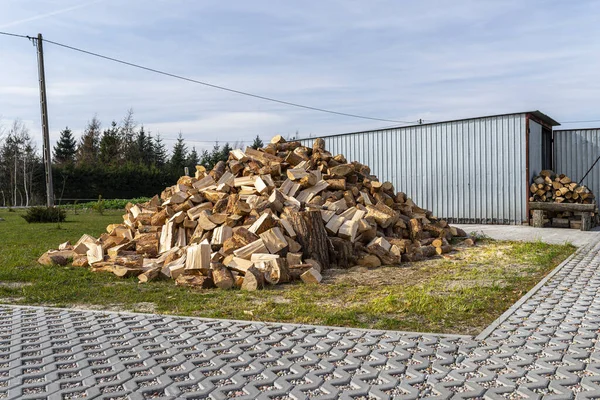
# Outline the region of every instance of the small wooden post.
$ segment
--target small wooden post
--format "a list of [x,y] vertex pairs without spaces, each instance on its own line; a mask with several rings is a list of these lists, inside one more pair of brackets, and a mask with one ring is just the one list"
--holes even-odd
[[591,229],[592,225],[592,220],[591,216],[589,212],[583,212],[581,216],[581,231],[588,231]]
[[532,217],[533,223],[533,227],[542,228],[544,227],[544,211],[542,210],[533,210],[533,219]]

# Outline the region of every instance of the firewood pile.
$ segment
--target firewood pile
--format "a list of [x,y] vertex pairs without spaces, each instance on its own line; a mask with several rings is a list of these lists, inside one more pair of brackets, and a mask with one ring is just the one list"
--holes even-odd
[[88,266],[94,271],[108,271],[120,277],[136,276],[141,283],[161,278],[174,279],[177,285],[210,288],[257,290],[269,284],[279,284],[299,280],[309,283],[320,283],[323,270],[330,268],[347,268],[357,265],[373,268],[415,261],[453,251],[450,241],[454,237],[466,237],[465,232],[433,216],[431,211],[420,208],[402,192],[396,192],[391,182],[379,182],[366,165],[347,161],[343,155],[333,155],[325,150],[324,139],[316,139],[312,148],[302,146],[300,142],[288,142],[276,135],[264,149],[232,150],[227,162],[219,162],[211,172],[198,165],[194,177],[184,176],[146,204],[128,204],[121,224],[108,225],[107,231],[98,238],[85,235],[75,244],[63,243],[58,250],[45,253],[39,261],[44,264],[64,264],[72,257],[74,266]]
[[563,174],[556,174],[550,170],[542,170],[539,175],[533,178],[533,182],[530,187],[531,196],[529,200],[533,202],[547,202],[566,203],[593,204],[595,200],[592,192],[585,186],[572,181],[569,177]]
[[[569,177],[563,174],[557,174],[550,170],[544,170],[534,178],[530,188],[531,195],[529,201],[536,203],[546,203],[540,220],[536,222],[534,208],[530,213],[530,225],[537,226],[550,226],[555,227],[587,230],[598,223],[598,214],[594,194],[585,186],[572,181]],[[591,217],[591,224],[585,224],[587,216]],[[589,211],[581,208],[591,208]],[[537,208],[543,205],[539,204]]]

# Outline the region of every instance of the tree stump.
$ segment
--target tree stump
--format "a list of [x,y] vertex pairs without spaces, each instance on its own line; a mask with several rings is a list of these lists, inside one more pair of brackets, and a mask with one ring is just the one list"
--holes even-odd
[[354,251],[352,243],[346,240],[336,237],[331,237],[330,240],[332,245],[332,249],[330,251],[330,261],[336,264],[338,268],[344,268],[344,269],[352,267],[356,263],[356,258],[354,255]]
[[329,250],[330,244],[321,215],[320,211],[304,211],[302,212],[290,212],[290,220],[297,235],[297,241],[301,244],[303,253],[304,259],[314,259],[318,261],[324,269],[328,269],[330,266]]

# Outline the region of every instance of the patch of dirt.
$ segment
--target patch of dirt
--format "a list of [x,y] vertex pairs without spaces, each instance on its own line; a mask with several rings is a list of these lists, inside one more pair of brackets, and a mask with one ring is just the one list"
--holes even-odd
[[501,287],[507,287],[507,282],[503,280],[479,279],[477,280],[450,280],[445,282],[445,288],[450,291],[457,290],[466,289],[476,287],[492,287],[496,286]]
[[251,303],[257,305],[261,305],[268,302],[273,302],[277,304],[288,304],[292,302],[292,300],[280,295],[276,295],[266,298],[259,298],[251,299]]
[[[331,307],[336,308],[341,306],[340,301],[337,299],[324,299],[320,300],[317,300],[316,303],[321,306],[326,307]],[[354,301],[350,302],[346,301],[343,304],[344,308],[349,308],[363,305],[363,304],[367,303],[372,299],[368,298],[363,298],[362,301]]]
[[103,305],[91,304],[75,304],[72,308],[80,310],[102,311],[121,312],[128,312],[151,313],[156,313],[156,306],[154,303],[146,302],[141,302],[139,303],[135,303],[128,307],[122,303],[108,304]]
[[418,268],[410,267],[382,267],[373,269],[369,269],[364,267],[357,266],[347,269],[332,269],[328,270],[323,273],[323,283],[337,284],[338,283],[347,283],[352,285],[371,286],[377,286],[400,285],[412,282],[414,276],[419,273]]
[[154,303],[148,302],[141,302],[139,303],[135,303],[133,306],[133,310],[134,312],[147,313],[155,313],[156,311],[156,306]]
[[[414,286],[425,284],[445,273],[452,274],[473,269],[484,271],[489,268],[495,269],[500,268],[513,276],[524,277],[532,275],[530,271],[524,270],[524,265],[515,263],[507,257],[506,251],[510,249],[510,245],[504,244],[484,244],[473,247],[455,246],[458,251],[414,263],[404,263],[399,266],[387,266],[371,269],[359,266],[355,266],[348,269],[333,269],[323,272],[323,284],[347,284],[359,286],[384,287],[393,285]],[[507,282],[489,279],[467,279],[448,281],[448,289],[453,290],[471,287],[489,287],[495,284],[505,287]]]
[[16,289],[21,288],[26,286],[30,286],[33,284],[30,282],[0,282],[0,287],[12,289]]
[[332,269],[328,270],[323,273],[323,283],[328,284],[339,284],[341,283],[355,285],[379,287],[393,285],[410,285],[427,281],[430,276],[438,272],[433,268],[438,264],[440,260],[433,259],[417,263],[407,263],[400,266],[385,266],[373,269],[369,269],[361,266],[355,266],[348,269]]
[[25,297],[0,297],[0,303],[7,304],[12,304],[19,303],[24,300],[25,300]]

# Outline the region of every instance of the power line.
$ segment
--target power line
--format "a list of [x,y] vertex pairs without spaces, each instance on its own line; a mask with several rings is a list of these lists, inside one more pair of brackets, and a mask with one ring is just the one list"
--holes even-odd
[[[194,79],[171,73],[137,64],[122,60],[72,46],[46,39],[43,41],[61,47],[89,55],[118,63],[140,69],[178,79],[237,94],[277,103],[300,108],[327,113],[356,118],[380,121],[408,124],[413,122],[386,119],[371,117],[355,114],[340,112],[286,101],[242,91]],[[28,36],[18,35],[5,32],[0,33],[11,36],[27,38],[32,39]]]
[[[133,67],[178,79],[233,93],[256,98],[277,103],[306,109],[316,111],[345,116],[356,118],[405,124],[412,124],[420,121],[403,121],[371,117],[354,114],[346,113],[309,106],[268,97],[254,94],[202,81],[163,71],[137,64],[118,59],[64,44],[46,39],[42,40],[52,44],[75,51],[111,61]],[[32,40],[37,40],[37,38],[29,36],[0,31],[0,35],[4,35]],[[569,121],[559,122],[562,124],[588,123],[596,122],[600,122],[600,120],[583,120],[579,121]],[[422,121],[432,123],[437,121],[429,120],[420,120]],[[211,141],[195,141],[198,142],[215,143]],[[169,140],[177,140],[175,139],[166,139]]]
[[[224,140],[215,140],[211,141],[207,140],[190,140],[183,138],[184,142],[187,143],[211,144],[214,144],[218,142],[221,143],[251,143],[254,141],[250,140],[230,140],[232,141]],[[166,138],[162,137],[159,139],[167,141],[176,141],[179,139],[173,138]]]
[[0,32],[1,35],[4,35],[9,36],[23,38],[32,39],[34,38],[29,36],[16,34],[5,32]]

